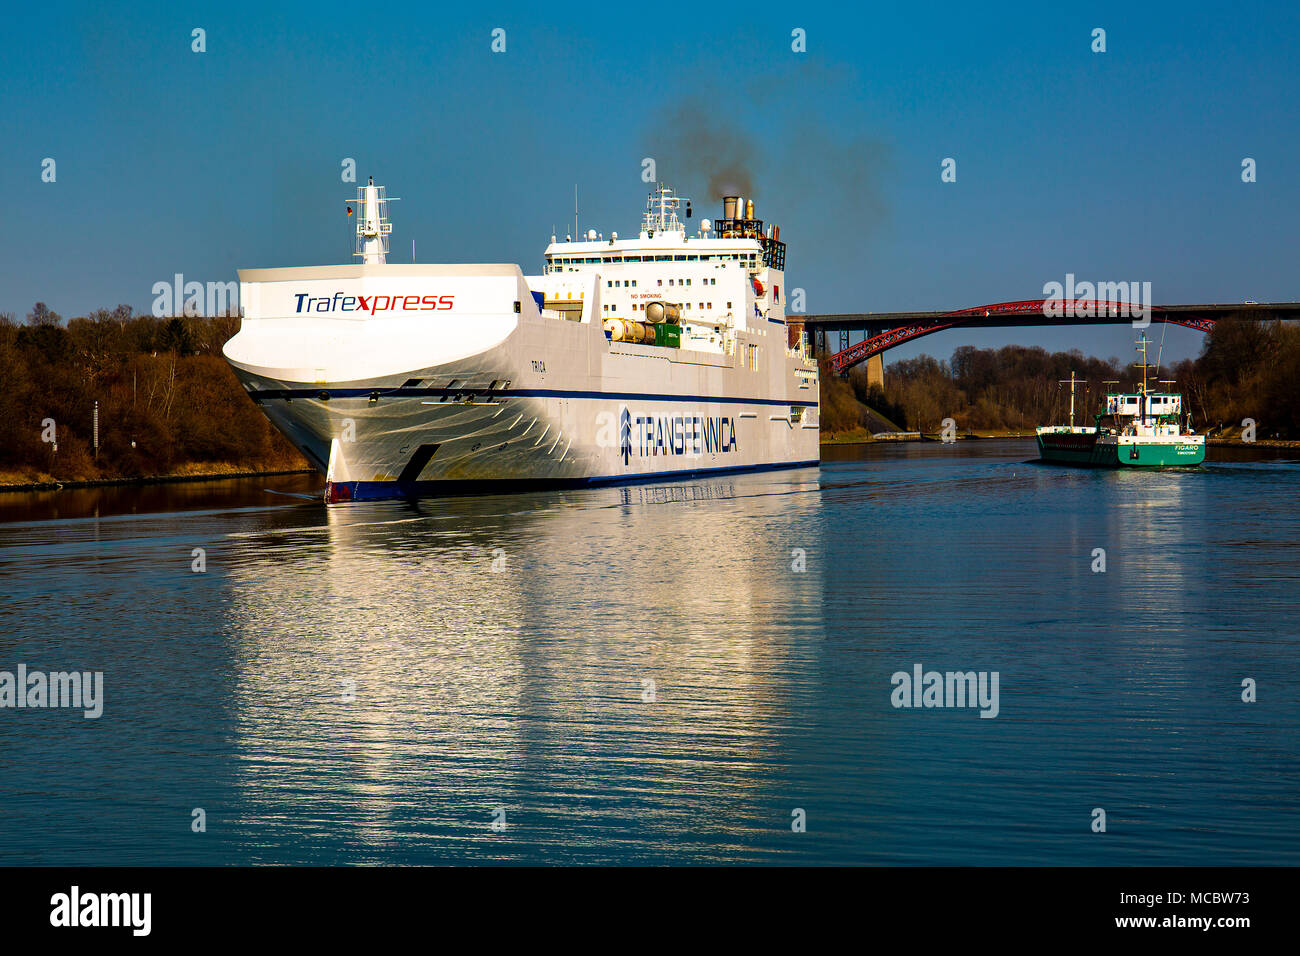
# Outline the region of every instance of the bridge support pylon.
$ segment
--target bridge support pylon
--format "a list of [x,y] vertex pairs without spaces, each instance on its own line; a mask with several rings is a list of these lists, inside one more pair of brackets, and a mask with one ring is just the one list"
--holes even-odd
[[866,361],[866,370],[868,389],[872,386],[878,386],[883,390],[884,386],[883,367],[883,357],[881,353],[878,353],[869,357]]

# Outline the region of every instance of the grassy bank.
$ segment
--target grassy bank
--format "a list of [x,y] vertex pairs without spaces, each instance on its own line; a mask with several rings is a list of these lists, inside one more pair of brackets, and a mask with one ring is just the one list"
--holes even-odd
[[820,439],[820,445],[856,444],[867,443],[874,441],[871,432],[864,428],[859,428],[826,434],[823,434]]
[[0,493],[9,492],[54,490],[209,481],[313,473],[314,469],[250,470],[234,470],[232,465],[224,463],[205,464],[195,463],[180,473],[126,478],[109,478],[61,481],[49,475],[0,471]]

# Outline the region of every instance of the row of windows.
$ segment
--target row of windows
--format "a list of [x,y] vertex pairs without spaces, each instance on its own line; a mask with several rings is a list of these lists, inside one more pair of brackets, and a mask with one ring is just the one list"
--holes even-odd
[[[637,283],[636,280],[607,280],[607,288],[636,287]],[[693,281],[689,278],[675,280],[670,278],[668,282],[669,287],[674,287],[674,285],[687,286],[691,286]],[[701,280],[703,285],[716,285],[716,278],[705,278]],[[664,284],[662,279],[656,281],[661,288]]]
[[[698,306],[701,309],[712,309],[714,305],[710,302],[700,302]],[[604,311],[617,311],[618,307],[616,305],[607,303],[603,307]],[[644,310],[645,306],[642,304],[633,303],[631,306],[632,310]],[[683,308],[689,308],[689,303],[682,303]],[[729,310],[732,306],[732,302],[727,302],[727,307]]]
[[571,265],[613,263],[629,263],[667,261],[684,261],[688,262],[703,261],[741,261],[753,265],[757,265],[758,253],[735,253],[731,254],[679,255],[612,256],[604,257],[547,257],[546,263],[556,265]]

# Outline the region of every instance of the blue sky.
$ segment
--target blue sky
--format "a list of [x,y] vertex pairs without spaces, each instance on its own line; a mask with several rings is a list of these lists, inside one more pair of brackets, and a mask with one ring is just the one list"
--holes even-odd
[[[577,183],[582,228],[634,233],[644,201],[641,159],[655,157],[659,176],[695,198],[696,215],[716,215],[706,189],[710,163],[734,144],[752,176],[759,216],[779,223],[788,246],[787,285],[806,289],[809,312],[951,309],[1038,296],[1048,280],[1150,281],[1157,303],[1300,300],[1293,235],[1300,190],[1300,14],[1294,4],[1103,3],[982,5],[560,4],[444,9],[437,5],[220,3],[31,4],[7,12],[0,136],[6,215],[0,237],[0,310],[24,315],[39,298],[67,317],[123,302],[148,311],[154,283],[183,272],[187,280],[230,280],[237,268],[352,261],[340,162],[348,156],[396,196],[392,261],[408,261],[413,237],[420,261],[511,261],[534,273],[551,232],[567,233]],[[887,353],[890,358],[1017,342],[1128,357],[1129,329],[948,331]],[[1195,355],[1200,334],[1171,327],[1165,355]],[[1242,158],[1257,161],[1257,183],[1241,182]],[[943,158],[956,159],[957,182],[940,182]],[[506,29],[506,53],[490,52],[495,27]],[[193,28],[206,30],[206,53],[191,52]],[[807,53],[791,51],[793,29],[806,30]],[[41,182],[43,158],[56,160],[56,182]],[[1091,52],[1095,27],[1106,30],[1106,53]]]

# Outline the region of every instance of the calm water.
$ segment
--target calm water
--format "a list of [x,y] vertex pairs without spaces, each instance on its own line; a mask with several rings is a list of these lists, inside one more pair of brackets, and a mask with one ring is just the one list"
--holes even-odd
[[[822,469],[624,488],[327,508],[291,494],[318,491],[314,476],[184,487],[175,497],[131,489],[75,498],[7,497],[0,514],[0,670],[103,670],[104,716],[88,721],[79,710],[0,709],[0,864],[556,863],[1300,864],[1300,627],[1294,614],[1300,589],[1300,465],[1281,458],[1151,474],[1076,471],[1030,464],[1032,441],[830,449]],[[991,720],[972,709],[894,709],[890,675],[917,665],[940,671],[998,671],[1000,714]],[[1241,702],[1243,678],[1258,682],[1258,703]],[[1089,830],[1096,807],[1107,810],[1107,833]],[[193,809],[206,811],[206,833],[191,832]],[[192,572],[193,548],[205,549],[206,572]],[[1106,573],[1093,573],[1095,548],[1106,549]],[[807,832],[791,831],[795,810],[805,811]]]

